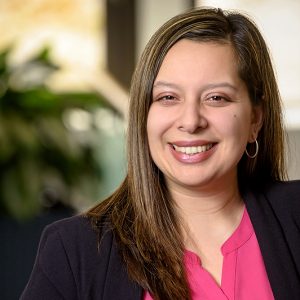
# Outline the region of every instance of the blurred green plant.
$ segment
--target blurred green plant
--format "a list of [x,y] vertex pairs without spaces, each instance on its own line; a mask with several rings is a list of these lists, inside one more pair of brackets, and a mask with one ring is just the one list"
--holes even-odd
[[19,220],[27,219],[35,216],[44,209],[53,205],[58,202],[74,207],[74,193],[82,193],[81,198],[88,203],[98,198],[98,186],[101,182],[102,172],[101,165],[97,159],[97,145],[94,141],[101,138],[101,131],[94,126],[83,132],[73,130],[66,125],[66,116],[77,110],[90,116],[96,108],[102,107],[115,113],[112,107],[96,93],[92,92],[78,93],[57,93],[49,89],[45,84],[47,78],[57,71],[58,67],[51,63],[47,48],[36,57],[27,62],[16,67],[9,67],[7,62],[9,50],[0,53],[0,214],[12,217]]

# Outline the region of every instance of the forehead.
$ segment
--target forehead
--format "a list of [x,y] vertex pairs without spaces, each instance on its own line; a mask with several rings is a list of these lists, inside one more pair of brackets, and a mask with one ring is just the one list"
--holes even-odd
[[[234,48],[231,43],[223,41],[224,42],[212,41],[202,41],[187,39],[181,39],[172,46],[168,51],[166,55],[163,60],[163,64],[167,60],[172,60],[172,63],[176,62],[179,59],[189,58],[195,60],[195,64],[197,62],[197,58],[204,57],[208,59],[213,56],[216,58],[216,56],[220,56],[233,61],[236,61],[237,56],[236,56]],[[193,54],[193,56],[190,55]]]
[[238,74],[237,59],[233,46],[229,43],[221,42],[206,42],[186,39],[182,39],[174,44],[169,50],[162,62],[155,81],[160,80],[169,79],[169,77],[180,80],[192,80],[196,77],[197,79],[218,80],[219,77],[230,77],[233,79],[239,78]]

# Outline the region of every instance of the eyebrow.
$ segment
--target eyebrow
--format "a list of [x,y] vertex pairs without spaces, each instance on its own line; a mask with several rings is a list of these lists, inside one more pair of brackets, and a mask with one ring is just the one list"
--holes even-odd
[[[208,84],[203,87],[203,91],[211,89],[223,87],[232,89],[233,90],[235,91],[239,90],[233,85],[227,82],[221,82],[219,83],[214,83]],[[153,88],[162,87],[169,87],[173,88],[180,89],[180,86],[176,84],[168,82],[162,81],[157,81],[153,86]]]
[[153,88],[160,87],[169,87],[179,89],[180,87],[176,84],[163,81],[157,81],[153,86]]
[[204,90],[217,88],[222,87],[229,88],[235,91],[239,90],[237,88],[237,87],[227,82],[221,82],[219,83],[211,84],[207,84],[204,88]]

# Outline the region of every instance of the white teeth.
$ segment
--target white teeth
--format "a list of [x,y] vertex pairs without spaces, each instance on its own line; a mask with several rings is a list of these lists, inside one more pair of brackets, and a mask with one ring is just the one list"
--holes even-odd
[[200,146],[184,147],[180,147],[176,145],[173,144],[174,149],[178,152],[179,152],[191,155],[198,153],[204,152],[207,151],[212,148],[213,144],[208,144]]

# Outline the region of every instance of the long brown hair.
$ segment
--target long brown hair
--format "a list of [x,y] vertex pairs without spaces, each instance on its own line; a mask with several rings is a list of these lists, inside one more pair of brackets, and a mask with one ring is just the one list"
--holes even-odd
[[193,10],[179,15],[166,22],[154,35],[146,46],[134,73],[131,87],[127,137],[128,171],[126,178],[117,191],[107,199],[96,206],[87,213],[95,222],[104,218],[108,220],[127,268],[129,276],[152,294],[155,299],[190,299],[190,293],[183,265],[183,247],[179,227],[179,220],[171,198],[165,184],[163,175],[151,159],[148,145],[146,125],[148,113],[152,100],[152,91],[153,83],[163,60],[169,49],[180,39],[191,39],[199,41],[211,41],[231,44],[235,50],[238,61],[240,77],[246,84],[253,105],[262,105],[264,116],[262,128],[258,136],[259,152],[255,159],[251,159],[244,156],[238,165],[238,175],[240,184],[267,182],[271,180],[279,180],[285,178],[284,154],[283,150],[284,140],[281,111],[280,97],[269,53],[263,38],[254,23],[247,17],[239,13],[210,8],[203,8]]

